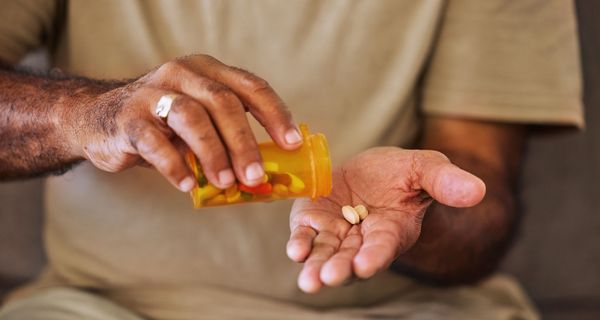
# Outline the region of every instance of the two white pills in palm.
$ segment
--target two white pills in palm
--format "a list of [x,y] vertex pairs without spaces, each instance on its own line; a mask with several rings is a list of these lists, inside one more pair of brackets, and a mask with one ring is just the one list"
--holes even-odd
[[344,217],[349,223],[353,225],[357,224],[366,218],[368,214],[368,212],[367,208],[363,205],[358,205],[354,207],[350,206],[351,205],[347,205],[342,207],[342,213]]

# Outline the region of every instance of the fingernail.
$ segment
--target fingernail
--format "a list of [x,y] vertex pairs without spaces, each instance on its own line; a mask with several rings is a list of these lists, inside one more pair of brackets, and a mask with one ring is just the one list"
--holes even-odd
[[226,169],[221,171],[218,173],[218,178],[221,185],[230,185],[235,181],[235,177],[233,171],[230,169]]
[[300,134],[297,129],[294,128],[287,131],[285,135],[285,142],[292,145],[300,143],[302,140],[302,138]]
[[247,166],[245,174],[248,181],[254,181],[260,179],[265,175],[264,170],[261,164],[257,162],[255,162]]
[[185,192],[189,192],[190,191],[194,188],[195,184],[195,179],[192,177],[186,177],[179,183],[179,187],[181,191]]

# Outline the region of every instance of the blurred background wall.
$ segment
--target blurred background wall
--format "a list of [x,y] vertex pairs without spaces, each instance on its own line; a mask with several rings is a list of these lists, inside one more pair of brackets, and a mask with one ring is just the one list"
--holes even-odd
[[[600,125],[600,89],[600,21],[594,16],[600,9],[600,0],[578,0],[578,6],[584,70],[587,129],[584,133],[536,134],[530,139],[522,183],[522,196],[525,212],[519,237],[501,269],[518,277],[544,315],[544,319],[600,319],[600,213],[600,186]],[[0,184],[0,295],[9,288],[31,278],[39,271],[45,260],[41,246],[41,236],[43,185],[41,180]],[[42,53],[36,53],[26,59],[26,64],[43,68],[47,67]]]

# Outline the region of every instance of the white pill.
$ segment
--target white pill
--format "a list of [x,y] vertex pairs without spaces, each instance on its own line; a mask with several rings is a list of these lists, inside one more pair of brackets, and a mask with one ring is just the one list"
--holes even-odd
[[367,217],[368,213],[368,212],[367,208],[363,205],[358,205],[354,207],[355,211],[357,212],[359,216],[361,221],[365,219]]
[[343,206],[342,209],[342,213],[345,219],[350,223],[354,225],[360,222],[360,217],[356,210],[351,206]]

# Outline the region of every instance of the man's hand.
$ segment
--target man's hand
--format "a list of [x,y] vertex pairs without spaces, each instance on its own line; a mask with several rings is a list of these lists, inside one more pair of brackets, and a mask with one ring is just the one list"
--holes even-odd
[[[468,207],[480,203],[485,193],[485,185],[480,179],[452,164],[443,154],[433,151],[407,150],[389,147],[371,149],[356,156],[334,172],[333,190],[331,196],[312,202],[303,198],[295,202],[290,219],[291,235],[287,247],[287,254],[292,260],[305,263],[298,280],[299,287],[306,292],[317,292],[323,285],[338,286],[355,275],[361,278],[367,278],[388,267],[399,255],[412,247],[419,237],[425,210],[434,199],[446,205],[456,207]],[[361,224],[352,226],[341,215],[341,206],[364,204],[370,213]]]
[[434,202],[428,209],[424,219],[419,240],[409,251],[399,257],[390,268],[431,284],[440,284],[444,285],[474,283],[486,277],[496,269],[513,241],[518,225],[520,213],[517,198],[517,187],[518,175],[528,127],[517,124],[490,122],[455,118],[427,116],[424,120],[423,134],[419,148],[441,151],[456,164],[481,178],[486,183],[486,196],[477,206],[466,208],[455,208]]
[[[233,184],[236,176],[243,183],[251,186],[260,183],[264,173],[257,144],[245,114],[246,109],[263,125],[276,143],[284,149],[294,149],[301,144],[301,138],[285,105],[266,81],[246,71],[228,66],[209,56],[195,55],[168,62],[135,81],[99,94],[87,93],[74,95],[81,96],[76,105],[63,109],[63,127],[68,130],[67,138],[74,153],[90,161],[97,167],[106,171],[115,172],[146,162],[154,167],[174,185],[183,191],[189,191],[196,184],[193,174],[186,165],[182,154],[188,147],[197,155],[209,181],[218,187],[225,188]],[[166,121],[155,115],[155,106],[162,95],[177,94]]]

